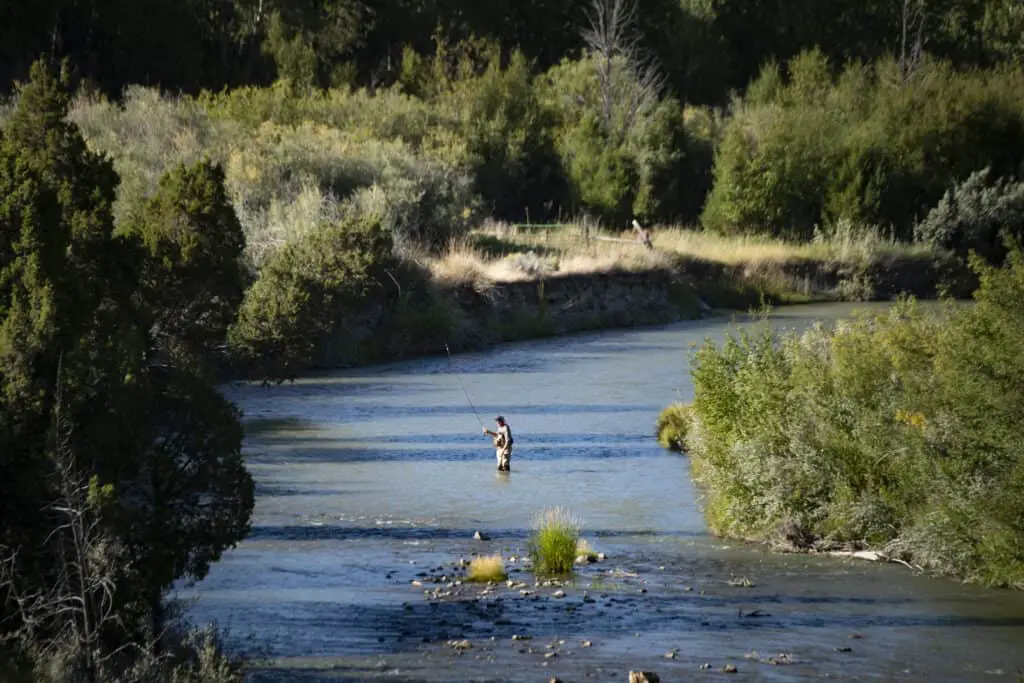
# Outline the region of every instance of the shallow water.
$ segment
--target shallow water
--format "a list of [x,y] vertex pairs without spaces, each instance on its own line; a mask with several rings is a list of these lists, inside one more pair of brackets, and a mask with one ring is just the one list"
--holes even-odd
[[[625,680],[628,669],[655,670],[666,680],[714,676],[728,662],[738,667],[739,677],[761,680],[1015,680],[1024,666],[1024,595],[914,575],[904,568],[831,558],[775,555],[708,536],[685,458],[660,450],[652,435],[656,415],[667,403],[693,396],[687,368],[690,345],[723,335],[731,321],[718,319],[517,344],[483,352],[413,361],[311,378],[275,388],[236,384],[225,391],[246,413],[248,463],[258,485],[253,532],[195,587],[181,590],[196,621],[214,620],[229,630],[232,647],[269,658],[252,680],[538,680],[557,675],[564,680]],[[443,575],[452,580],[451,563],[477,552],[522,556],[534,514],[553,504],[567,507],[584,520],[584,537],[609,559],[582,569],[561,600],[512,563],[512,579],[529,582],[534,596],[503,587],[483,597],[479,588],[455,587],[456,595],[434,598],[410,582]],[[494,456],[463,391],[460,377],[487,426],[501,412],[513,427],[515,444],[511,475],[496,474]],[[850,314],[849,304],[779,309],[770,324],[798,328]],[[473,648],[461,653],[447,646],[448,639],[469,639]],[[784,665],[762,662],[785,652]],[[531,641],[512,641],[512,634],[530,634]],[[472,540],[477,529],[493,540]]]

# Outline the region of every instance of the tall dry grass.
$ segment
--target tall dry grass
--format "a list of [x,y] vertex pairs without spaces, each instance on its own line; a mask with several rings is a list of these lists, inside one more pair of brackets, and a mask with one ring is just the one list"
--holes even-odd
[[752,273],[766,276],[793,262],[812,261],[861,265],[896,257],[926,257],[935,253],[930,246],[898,241],[877,229],[841,222],[831,230],[818,232],[813,242],[797,243],[766,236],[725,236],[683,227],[657,227],[652,232],[653,249],[648,249],[634,239],[632,233],[600,231],[582,222],[546,227],[526,227],[490,222],[467,237],[449,243],[448,248],[439,255],[423,256],[420,260],[442,284],[486,286],[492,283],[519,281],[566,274],[620,271],[637,271],[670,268],[684,257],[729,265],[743,265]]

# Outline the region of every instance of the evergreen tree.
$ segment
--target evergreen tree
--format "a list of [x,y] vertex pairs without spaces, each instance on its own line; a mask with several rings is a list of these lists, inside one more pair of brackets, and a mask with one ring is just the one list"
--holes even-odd
[[[43,63],[37,63],[0,140],[0,559],[6,560],[4,580],[0,580],[0,612],[14,615],[14,591],[47,592],[72,570],[57,531],[66,525],[54,502],[69,498],[67,482],[86,482],[104,492],[102,509],[90,503],[96,526],[111,539],[96,550],[129,548],[128,561],[99,563],[109,574],[94,579],[112,587],[119,631],[98,639],[86,623],[67,632],[94,634],[69,640],[68,648],[99,642],[114,651],[129,638],[160,634],[162,593],[176,577],[203,577],[212,561],[245,535],[252,506],[252,482],[241,461],[241,431],[236,410],[185,362],[182,368],[155,366],[148,321],[163,320],[183,324],[185,341],[210,338],[186,297],[209,294],[187,279],[189,263],[223,264],[207,252],[221,251],[237,261],[240,245],[236,235],[212,236],[202,230],[204,215],[215,228],[227,220],[217,210],[219,176],[210,167],[194,170],[200,180],[186,188],[210,190],[212,217],[198,208],[203,194],[181,212],[196,219],[197,231],[179,230],[174,240],[162,234],[159,222],[149,233],[162,268],[143,263],[135,241],[114,236],[111,206],[118,180],[108,160],[89,151],[76,127],[66,120],[69,98],[68,83]],[[142,272],[154,283],[160,273],[181,288],[181,298],[168,302],[135,296],[143,287]],[[34,628],[33,638],[63,633],[65,617],[55,602],[48,635]],[[86,680],[97,680],[99,658],[71,653],[71,660],[87,663]],[[5,618],[0,629],[20,631],[27,624]]]
[[211,359],[223,343],[228,329],[233,322],[243,294],[245,276],[241,259],[245,239],[224,187],[224,172],[218,165],[205,161],[192,166],[178,166],[161,179],[157,193],[125,231],[142,241],[145,252],[140,292],[147,309],[153,316],[151,334],[161,360],[181,366],[198,367]]

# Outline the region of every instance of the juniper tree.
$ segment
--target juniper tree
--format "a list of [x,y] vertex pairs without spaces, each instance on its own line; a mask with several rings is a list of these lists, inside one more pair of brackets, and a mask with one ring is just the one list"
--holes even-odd
[[[252,483],[240,459],[241,433],[237,413],[203,377],[186,368],[155,368],[148,322],[175,316],[137,293],[142,287],[143,253],[131,239],[114,236],[112,209],[118,179],[108,159],[89,151],[76,127],[67,121],[69,84],[43,63],[36,64],[0,137],[0,543],[11,580],[0,586],[0,614],[16,616],[0,623],[0,635],[22,628],[15,610],[10,610],[13,584],[24,594],[56,585],[68,570],[66,554],[52,551],[62,522],[40,512],[67,495],[59,481],[92,481],[111,493],[95,528],[131,554],[118,571],[132,571],[134,580],[115,582],[113,601],[125,630],[142,643],[159,632],[161,592],[177,577],[203,577],[212,561],[245,535],[252,506]],[[74,456],[58,482],[52,475],[58,453],[52,436],[58,412],[69,436],[63,448]],[[205,295],[202,288],[177,272],[182,300]],[[197,262],[211,262],[200,254],[192,254]]]
[[211,359],[223,343],[228,328],[233,322],[243,295],[245,275],[241,259],[245,238],[224,186],[224,173],[220,166],[204,161],[192,166],[181,165],[164,175],[155,194],[125,231],[140,240],[145,250],[140,295],[146,308],[152,315],[150,330],[155,349],[163,361],[198,368]]

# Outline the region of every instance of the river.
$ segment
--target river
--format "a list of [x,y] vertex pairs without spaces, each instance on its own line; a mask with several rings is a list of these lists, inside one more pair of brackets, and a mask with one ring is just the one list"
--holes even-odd
[[[657,414],[668,402],[692,398],[688,364],[690,346],[723,335],[734,321],[709,319],[653,328],[601,332],[511,345],[449,359],[443,356],[312,377],[277,387],[235,384],[224,391],[245,413],[247,460],[257,484],[253,531],[215,566],[203,582],[179,590],[196,622],[214,621],[228,630],[228,646],[259,659],[250,680],[533,681],[626,681],[628,669],[653,670],[667,680],[714,677],[729,663],[738,669],[737,678],[761,680],[1017,680],[1024,668],[1024,595],[918,575],[901,566],[816,556],[770,554],[755,547],[714,538],[707,533],[685,457],[661,450],[652,435]],[[529,586],[493,590],[455,585],[454,563],[475,553],[522,557],[534,515],[555,504],[567,507],[583,520],[583,537],[608,559],[582,568],[561,599],[510,560],[511,578]],[[462,383],[487,427],[500,412],[516,434],[511,475],[497,474],[490,441],[483,437]],[[850,315],[851,305],[816,305],[777,309],[769,324],[796,329]],[[451,639],[469,640],[470,649],[453,649]],[[476,530],[491,540],[474,540]]]

